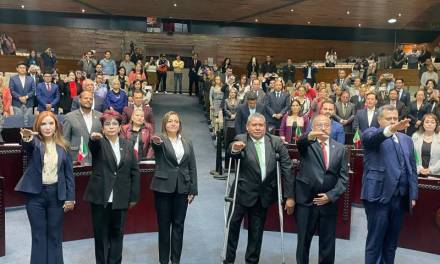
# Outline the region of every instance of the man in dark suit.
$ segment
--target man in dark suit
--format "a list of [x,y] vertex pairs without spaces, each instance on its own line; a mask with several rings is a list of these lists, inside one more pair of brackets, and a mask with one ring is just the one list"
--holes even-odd
[[189,64],[189,95],[192,96],[193,84],[195,88],[194,90],[197,97],[199,93],[199,83],[198,85],[199,79],[198,72],[201,66],[201,62],[202,61],[198,60],[198,54],[196,53],[194,53],[191,61]]
[[272,56],[268,55],[266,56],[266,60],[265,62],[261,64],[261,70],[260,72],[264,74],[262,75],[266,75],[266,73],[272,74],[277,72],[276,66],[274,62],[272,62]]
[[38,103],[38,109],[37,107],[38,112],[47,111],[51,111],[58,114],[58,104],[60,100],[60,93],[59,88],[57,84],[51,82],[52,78],[52,74],[47,72],[43,74],[44,82],[38,84],[36,88],[36,96]]
[[[255,93],[255,94],[257,98],[257,102],[260,104],[266,105],[266,94],[261,87],[261,81],[258,79],[254,79],[251,84],[250,91],[251,92]],[[247,92],[244,97],[244,99],[245,103],[247,99],[249,94],[251,93]]]
[[[339,123],[337,121],[333,120],[333,118],[335,114],[335,105],[332,100],[326,99],[327,100],[323,101],[321,109],[320,114],[323,115],[327,116],[331,121],[330,137],[334,140],[342,144],[345,144],[345,134],[343,126]],[[307,132],[310,132],[314,126],[313,124],[314,122],[314,118],[313,121],[309,123],[309,128],[308,126]]]
[[343,91],[341,95],[341,99],[339,102],[335,103],[336,111],[334,117],[335,120],[341,124],[342,124],[344,129],[345,133],[351,133],[353,132],[352,127],[352,123],[354,119],[356,111],[355,108],[354,104],[352,104],[349,100],[349,92],[347,91]]
[[375,93],[368,93],[366,96],[366,104],[367,108],[366,109],[362,109],[357,111],[353,122],[353,131],[356,131],[358,129],[362,132],[371,127],[379,127],[379,123],[378,123],[376,110],[375,106],[377,102]]
[[16,67],[18,74],[13,76],[10,78],[9,87],[11,93],[12,99],[12,104],[15,115],[19,115],[24,116],[24,123],[25,127],[29,127],[33,126],[29,122],[30,117],[33,113],[34,98],[35,94],[35,89],[36,85],[32,77],[26,75],[26,64],[23,62],[19,62]]
[[380,128],[369,128],[362,135],[362,141],[364,148],[364,174],[362,180],[361,198],[364,204],[368,225],[368,231],[366,243],[365,264],[394,263],[395,253],[397,247],[398,239],[405,211],[409,210],[411,212],[416,203],[418,192],[416,163],[414,156],[414,147],[412,139],[399,131],[405,130],[409,125],[409,119],[398,121],[398,113],[396,108],[390,105],[385,105],[378,110],[378,117]]
[[[94,92],[94,83],[91,79],[87,79],[83,81],[83,90],[85,90],[89,91],[93,93],[93,96],[92,109],[99,112],[103,112],[105,110],[104,108],[105,98],[103,98]],[[71,111],[74,111],[80,108],[80,101],[79,96],[77,96],[73,98],[71,107]]]
[[91,153],[88,152],[84,153],[84,148],[88,149],[88,144],[91,132],[101,132],[102,128],[99,118],[101,117],[101,113],[91,109],[93,102],[93,95],[91,91],[83,90],[80,95],[80,108],[65,115],[63,126],[63,136],[70,144],[70,153],[72,161],[78,161],[78,154],[81,149],[83,154],[83,158],[82,162],[85,164],[91,164],[92,160]]
[[240,104],[237,108],[235,122],[235,126],[234,124],[236,135],[246,133],[246,125],[248,118],[250,114],[259,113],[264,115],[265,113],[265,105],[257,103],[257,97],[255,93],[253,92],[248,92],[247,97],[246,103]]
[[403,101],[398,100],[398,93],[397,89],[391,89],[389,92],[389,100],[388,104],[394,106],[397,110],[398,112],[399,120],[401,120],[406,117],[407,113],[405,103],[401,102]]
[[120,131],[121,117],[118,113],[112,110],[108,110],[101,115],[101,120],[103,128],[103,135],[94,131],[90,136],[89,147],[93,156],[92,167],[92,172],[84,194],[84,200],[90,202],[95,244],[95,258],[97,264],[121,263],[122,257],[124,226],[128,208],[135,206],[140,196],[140,176],[138,162],[133,150],[133,145],[127,140],[117,137]]
[[291,163],[288,152],[278,137],[266,133],[266,123],[263,115],[256,113],[250,116],[246,126],[247,134],[241,134],[235,137],[235,141],[231,143],[229,151],[231,155],[241,159],[241,163],[238,178],[238,187],[236,198],[235,210],[232,216],[228,236],[226,257],[224,263],[234,263],[239,237],[241,222],[246,214],[249,220],[248,242],[245,259],[246,263],[253,264],[258,264],[261,249],[264,226],[268,207],[272,205],[277,198],[277,164],[276,156],[279,155],[281,177],[282,177],[284,190],[283,197],[287,198],[286,203],[286,208],[289,214],[293,212],[294,203],[293,196],[293,180],[291,172]]
[[331,124],[331,119],[324,115],[319,115],[314,119],[312,131],[303,135],[297,143],[301,165],[300,170],[295,180],[296,221],[298,226],[298,243],[296,255],[296,261],[300,264],[309,264],[309,257],[310,245],[316,229],[319,229],[319,263],[334,263],[335,253],[335,239],[337,215],[338,214],[337,201],[347,188],[348,180],[346,153],[344,145],[337,142],[330,138]]
[[399,77],[395,79],[394,88],[397,90],[398,94],[398,99],[407,107],[409,107],[411,99],[411,97],[410,93],[406,90],[404,88],[404,82],[403,78]]
[[286,85],[290,80],[291,84],[294,84],[295,82],[295,77],[296,69],[294,65],[292,63],[292,59],[290,58],[287,59],[287,64],[282,68],[283,78],[284,81]]
[[266,109],[269,127],[269,131],[272,131],[273,128],[278,129],[280,128],[281,120],[290,107],[290,97],[287,93],[282,92],[283,84],[281,80],[276,80],[275,85],[274,92],[269,93],[266,100]]
[[358,92],[359,93],[352,96],[351,95],[350,102],[354,104],[355,106],[356,111],[359,110],[364,109],[365,107],[365,103],[366,97],[365,99],[366,91],[366,87],[364,86],[362,86],[358,89],[360,90],[354,90]]
[[316,82],[316,74],[318,71],[318,69],[313,65],[312,61],[308,61],[306,66],[303,69],[303,79],[313,87]]
[[334,82],[344,91],[348,89],[351,83],[351,80],[348,76],[347,78],[346,71],[343,69],[339,69],[338,72],[338,77]]
[[152,108],[148,105],[144,105],[143,95],[142,91],[134,91],[133,94],[133,100],[134,104],[129,106],[124,107],[122,114],[122,124],[124,125],[130,123],[131,117],[133,112],[135,108],[139,108],[143,109],[145,122],[151,124],[151,125],[154,132],[154,125],[155,125],[153,113]]

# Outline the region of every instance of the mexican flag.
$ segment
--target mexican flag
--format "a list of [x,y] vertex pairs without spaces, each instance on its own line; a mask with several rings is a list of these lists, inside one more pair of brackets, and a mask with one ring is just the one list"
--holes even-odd
[[357,149],[361,148],[361,140],[360,136],[359,129],[357,129],[355,135],[354,133],[353,142],[354,144]]
[[295,130],[295,141],[298,141],[302,134],[301,129],[300,125],[299,127],[298,125]]
[[87,156],[89,151],[88,150],[87,144],[85,144],[83,137],[81,137],[81,141],[79,150],[78,154],[77,159],[78,162],[82,162],[85,157]]

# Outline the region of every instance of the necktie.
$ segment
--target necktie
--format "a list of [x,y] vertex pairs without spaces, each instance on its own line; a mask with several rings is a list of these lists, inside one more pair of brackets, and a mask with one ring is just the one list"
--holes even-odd
[[256,141],[255,140],[255,144],[258,160],[260,167],[260,169],[263,176],[264,163],[263,156],[264,155],[261,144],[262,145],[260,140]]
[[277,99],[278,98],[280,97],[280,93],[278,91],[276,94]]
[[342,105],[342,113],[345,119],[346,113],[346,105],[344,102]]
[[328,167],[328,157],[326,149],[326,143],[323,142],[319,144],[321,144],[321,148],[323,155],[323,159],[326,170]]
[[50,92],[51,91],[51,87],[49,83],[46,83],[47,92],[48,90]]

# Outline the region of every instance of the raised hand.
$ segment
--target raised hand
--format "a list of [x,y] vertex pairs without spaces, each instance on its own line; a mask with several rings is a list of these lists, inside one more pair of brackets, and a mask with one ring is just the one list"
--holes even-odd
[[233,143],[232,147],[232,151],[237,152],[239,152],[243,150],[246,146],[247,145],[243,142],[241,141],[237,141]]
[[409,128],[410,119],[406,118],[408,119],[404,119],[395,124],[390,126],[390,132],[394,133],[398,131],[405,130],[408,126]]
[[95,141],[98,140],[102,139],[103,137],[101,133],[97,132],[92,132],[90,136],[91,140]]
[[154,144],[158,145],[162,143],[163,142],[160,136],[156,135],[155,135],[153,136],[152,136],[151,140]]
[[29,129],[22,128],[20,129],[20,133],[23,139],[24,138],[31,138],[29,137],[34,136],[38,135],[38,132],[35,132]]

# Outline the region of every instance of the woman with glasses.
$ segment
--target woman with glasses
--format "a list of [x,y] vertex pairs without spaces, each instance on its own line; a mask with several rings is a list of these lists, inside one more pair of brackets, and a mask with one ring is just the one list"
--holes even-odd
[[92,162],[92,173],[84,194],[84,200],[90,202],[95,244],[95,255],[96,263],[104,264],[115,263],[121,263],[122,257],[124,226],[127,210],[135,205],[139,199],[140,189],[140,177],[137,157],[135,156],[131,142],[119,137],[120,127],[122,119],[121,115],[117,112],[112,110],[106,110],[102,115],[100,119],[103,127],[102,134],[95,132],[91,133],[89,143],[89,148],[93,157]]

